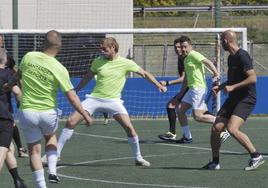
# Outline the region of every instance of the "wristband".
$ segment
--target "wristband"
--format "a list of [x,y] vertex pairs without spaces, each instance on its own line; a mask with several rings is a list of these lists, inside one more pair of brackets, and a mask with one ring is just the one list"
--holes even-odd
[[166,86],[169,86],[170,85],[169,81],[166,81]]

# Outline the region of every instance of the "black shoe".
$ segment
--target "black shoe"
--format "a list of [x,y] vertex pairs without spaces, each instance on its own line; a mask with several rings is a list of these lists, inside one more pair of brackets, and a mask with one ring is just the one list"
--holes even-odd
[[57,185],[60,181],[59,177],[58,176],[53,174],[49,174],[48,179],[50,183],[57,183]]
[[189,139],[185,137],[183,137],[179,140],[176,140],[176,143],[183,144],[188,144],[192,143],[192,138],[189,138]]
[[19,179],[15,181],[14,182],[15,188],[27,188],[26,183],[25,185],[24,180],[20,179]]

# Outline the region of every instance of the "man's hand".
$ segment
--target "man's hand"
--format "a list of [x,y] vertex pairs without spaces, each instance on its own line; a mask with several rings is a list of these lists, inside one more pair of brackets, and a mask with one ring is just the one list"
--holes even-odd
[[87,114],[83,116],[86,124],[87,126],[91,126],[93,124],[93,120],[91,116],[87,113],[85,113]]
[[224,91],[226,94],[233,91],[234,89],[234,87],[230,85],[229,86],[227,85],[224,87]]
[[167,91],[167,87],[162,85],[158,87],[160,92],[166,92]]
[[214,96],[218,95],[217,94],[220,90],[220,86],[218,85],[217,85],[213,87],[212,90]]

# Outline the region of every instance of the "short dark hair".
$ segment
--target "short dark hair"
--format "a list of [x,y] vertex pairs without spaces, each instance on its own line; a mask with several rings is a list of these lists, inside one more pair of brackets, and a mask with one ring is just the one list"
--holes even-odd
[[188,44],[192,44],[191,40],[188,36],[184,36],[184,35],[180,37],[180,41],[181,43],[186,42],[188,42]]
[[178,43],[181,43],[181,37],[177,38],[174,40],[174,45]]
[[47,32],[45,36],[44,45],[44,49],[52,48],[59,49],[61,48],[61,35],[58,31],[54,30],[51,30]]

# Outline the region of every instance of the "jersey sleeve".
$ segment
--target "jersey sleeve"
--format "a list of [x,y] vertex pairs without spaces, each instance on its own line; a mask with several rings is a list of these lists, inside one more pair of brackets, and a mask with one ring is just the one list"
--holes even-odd
[[58,71],[56,71],[54,72],[54,76],[55,76],[59,84],[62,91],[65,92],[69,91],[73,89],[73,86],[70,80],[69,74],[66,68],[62,66],[63,67],[58,67]]
[[127,72],[137,72],[138,71],[140,67],[133,61],[132,60],[128,60],[127,63]]
[[197,61],[196,62],[202,63],[203,60],[208,59],[200,53],[198,52],[197,52],[193,54],[193,58]]

